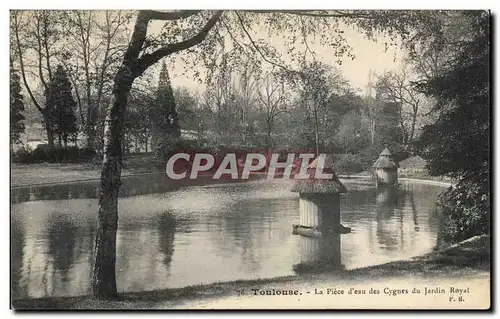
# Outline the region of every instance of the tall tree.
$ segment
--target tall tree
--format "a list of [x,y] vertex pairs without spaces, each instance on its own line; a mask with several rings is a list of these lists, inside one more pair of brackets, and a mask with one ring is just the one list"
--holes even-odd
[[156,102],[153,107],[152,128],[151,132],[152,134],[152,148],[156,164],[164,163],[163,162],[165,154],[169,147],[179,139],[181,134],[180,130],[178,114],[176,108],[176,104],[170,79],[166,64],[163,62],[159,78]]
[[403,136],[403,144],[406,149],[413,143],[417,122],[421,113],[422,105],[424,104],[423,95],[417,89],[416,83],[410,79],[406,66],[405,65],[397,72],[387,72],[380,76],[378,78],[376,85],[377,89],[382,90],[386,93],[386,99],[399,106],[398,112],[399,122]]
[[125,132],[126,140],[134,143],[135,149],[137,151],[144,149],[144,151],[148,152],[148,146],[151,133],[151,117],[155,115],[151,113],[152,106],[155,102],[155,98],[154,94],[150,96],[142,92],[132,91],[130,97],[128,104],[128,111],[125,120]]
[[255,109],[257,100],[258,80],[258,77],[260,73],[260,68],[249,59],[242,59],[241,64],[236,67],[235,70],[233,88],[234,94],[236,98],[234,105],[237,113],[237,121],[238,131],[242,144],[247,144],[249,138],[253,133],[253,120],[252,113]]
[[[177,87],[174,91],[174,96],[179,116],[179,124],[181,128],[192,132],[196,132],[196,139],[203,142],[203,141],[207,140],[206,131],[209,125],[212,125],[212,117],[213,119],[212,109],[203,102],[197,92],[192,91],[185,87]],[[211,94],[206,91],[207,96]]]
[[[29,66],[25,64],[25,56],[29,54],[33,54],[35,58],[33,69],[42,85],[44,90],[48,90],[50,82],[52,81],[52,64],[58,49],[56,45],[60,37],[58,21],[59,12],[45,11],[38,11],[30,13],[26,13],[22,11],[11,11],[12,16],[11,23],[14,47],[19,61],[19,68],[24,85],[29,96],[36,108],[42,116],[47,136],[47,141],[50,147],[54,147],[54,142],[53,121],[51,105],[47,104],[43,107],[43,102],[36,98],[30,86],[28,79]],[[23,19],[24,14],[28,15],[28,19]],[[22,37],[26,41],[21,41]]]
[[[385,31],[406,37],[415,26],[422,13],[385,11],[247,11],[209,12],[187,11],[163,12],[145,10],[138,13],[128,47],[125,53],[120,67],[114,78],[112,96],[108,105],[104,133],[105,142],[99,199],[99,225],[96,238],[95,261],[92,286],[94,295],[100,298],[112,298],[117,296],[115,271],[116,253],[116,234],[118,222],[118,192],[120,187],[124,120],[128,96],[135,79],[164,57],[183,51],[192,57],[188,67],[204,62],[208,71],[207,78],[216,69],[222,49],[226,48],[226,41],[233,41],[233,63],[237,63],[242,54],[253,57],[253,62],[263,61],[288,70],[279,55],[270,43],[262,39],[255,40],[251,27],[263,27],[271,34],[284,36],[286,43],[295,47],[297,38],[306,40],[308,34],[319,34],[323,44],[332,45],[337,56],[351,53],[339,27],[339,22],[358,27],[370,36],[379,31]],[[159,38],[155,39],[147,36],[149,23],[154,20],[167,21]],[[282,31],[289,31],[288,36]],[[291,57],[297,59],[292,52]]]
[[60,65],[58,65],[48,89],[46,92],[46,99],[47,109],[51,110],[51,114],[53,127],[53,131],[58,137],[59,146],[62,146],[62,142],[64,142],[64,146],[67,147],[68,137],[77,133],[76,117],[74,111],[77,104],[72,95],[72,89],[71,84],[65,69]]
[[104,149],[99,200],[99,221],[96,239],[95,252],[95,262],[93,272],[92,289],[95,296],[99,298],[112,298],[117,296],[115,262],[116,264],[116,236],[118,221],[118,193],[120,185],[122,158],[122,145],[124,125],[124,118],[128,97],[134,80],[142,74],[145,70],[165,56],[190,48],[203,41],[221,16],[222,12],[218,12],[211,17],[198,34],[184,41],[163,46],[150,53],[140,55],[146,40],[147,31],[149,22],[153,20],[160,20],[175,21],[195,15],[198,12],[188,11],[172,12],[140,11],[137,16],[132,35],[121,65],[115,77],[111,100],[108,106],[104,130]]
[[490,53],[490,14],[485,11],[464,11],[461,18],[466,20],[468,25],[447,64],[447,68],[436,76],[432,77],[422,85],[422,90],[436,99],[437,103],[432,112],[437,114],[436,122],[424,127],[419,143],[421,155],[428,161],[429,172],[433,175],[448,175],[459,180],[455,188],[447,192],[443,197],[445,205],[446,226],[451,229],[450,238],[463,239],[481,233],[489,232],[490,208]]
[[10,137],[11,147],[15,143],[20,142],[20,136],[25,130],[25,126],[23,122],[25,118],[23,114],[24,108],[23,96],[21,93],[21,89],[20,78],[13,66],[12,61],[10,61]]
[[327,109],[328,103],[335,93],[339,93],[344,88],[347,83],[338,70],[334,69],[327,65],[315,61],[309,64],[304,65],[299,76],[301,85],[300,92],[300,101],[305,106],[307,114],[307,118],[312,125],[305,129],[312,131],[314,138],[314,145],[317,153],[319,153],[321,128],[324,123],[324,115]]
[[77,10],[64,12],[63,18],[65,23],[64,28],[65,35],[71,40],[66,43],[60,60],[70,72],[70,78],[74,87],[80,112],[80,121],[86,135],[88,148],[95,149],[98,126],[99,113],[106,89],[109,89],[112,79],[112,72],[116,71],[120,58],[126,49],[126,29],[131,16],[128,12],[116,11],[88,11]]
[[261,80],[261,87],[258,94],[260,101],[260,105],[262,108],[264,114],[266,141],[266,146],[269,148],[273,148],[274,142],[272,135],[281,114],[283,114],[287,109],[288,103],[286,95],[285,85],[284,81],[280,81],[271,75],[268,75]]

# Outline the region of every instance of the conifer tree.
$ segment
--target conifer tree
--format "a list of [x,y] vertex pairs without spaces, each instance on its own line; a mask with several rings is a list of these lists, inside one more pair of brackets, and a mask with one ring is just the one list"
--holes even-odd
[[156,102],[152,114],[152,150],[153,150],[156,163],[161,163],[165,153],[168,148],[179,139],[181,134],[177,110],[170,79],[166,64],[163,62],[159,78]]
[[21,89],[20,78],[11,61],[10,64],[10,133],[11,145],[20,141],[20,135],[25,131],[25,127],[23,122],[22,122],[25,118],[22,113],[24,109],[23,95],[21,93]]
[[64,142],[64,146],[67,146],[68,138],[72,135],[76,134],[78,130],[74,110],[77,104],[72,95],[72,87],[66,71],[60,64],[57,68],[49,87],[46,91],[46,99],[47,109],[50,110],[51,125],[54,133],[58,136],[59,146],[62,146],[62,142]]

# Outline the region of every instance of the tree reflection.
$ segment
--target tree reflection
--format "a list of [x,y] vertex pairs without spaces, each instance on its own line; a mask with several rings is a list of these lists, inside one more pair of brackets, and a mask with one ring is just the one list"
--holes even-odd
[[47,232],[48,236],[48,252],[54,263],[54,272],[59,272],[62,278],[63,282],[67,282],[69,272],[73,264],[78,257],[78,253],[75,250],[76,243],[83,239],[79,237],[80,233],[78,227],[68,218],[69,216],[60,214],[53,216],[49,219]]
[[401,242],[401,238],[403,231],[403,225],[401,222],[402,215],[399,216],[400,222],[396,224],[395,215],[396,209],[400,211],[400,214],[403,214],[404,196],[405,191],[397,187],[377,187],[376,204],[376,214],[377,226],[376,233],[378,241],[382,248],[392,251],[397,249]]
[[30,197],[30,188],[28,187],[21,187],[17,188],[11,188],[11,203],[19,203],[29,201]]
[[174,251],[174,245],[176,226],[176,221],[173,215],[169,212],[165,212],[159,216],[157,222],[157,232],[159,237],[158,242],[160,250],[164,257],[163,262],[165,265],[167,270],[169,270],[171,264]]
[[25,294],[21,291],[22,267],[24,254],[23,253],[23,249],[25,245],[25,235],[21,225],[16,219],[12,219],[11,224],[11,261],[10,265],[11,269],[11,290],[13,298],[18,298]]

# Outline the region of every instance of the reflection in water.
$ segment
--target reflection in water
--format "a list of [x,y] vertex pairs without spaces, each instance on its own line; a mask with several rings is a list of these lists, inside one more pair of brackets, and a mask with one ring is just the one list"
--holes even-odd
[[388,262],[400,259],[405,259],[432,251],[436,244],[439,227],[438,217],[435,213],[435,202],[437,194],[444,189],[439,186],[420,184],[409,182],[402,182],[399,189],[365,189],[354,192],[349,192],[342,203],[341,216],[343,225],[353,228],[352,234],[342,235],[342,261],[346,268],[351,268],[367,266]]
[[55,215],[50,218],[49,217],[47,234],[48,238],[48,254],[51,258],[53,262],[51,278],[58,276],[57,282],[62,286],[60,287],[54,287],[54,289],[60,289],[64,284],[68,282],[69,276],[69,271],[75,259],[79,257],[75,252],[76,240],[78,237],[78,228],[71,221],[67,219],[65,215],[61,214],[60,216]]
[[175,219],[173,215],[167,212],[165,212],[159,216],[157,223],[157,230],[159,239],[158,243],[160,251],[163,255],[163,262],[167,270],[170,270],[170,265],[174,251],[174,243],[176,223]]
[[377,228],[376,233],[378,241],[381,247],[388,250],[398,250],[403,244],[402,231],[402,206],[404,203],[404,191],[397,187],[377,187],[376,203],[377,223]]
[[23,229],[21,229],[22,225],[16,220],[11,221],[11,265],[11,290],[13,298],[17,298],[23,295],[21,293],[22,290],[21,285],[21,281],[24,281],[22,277],[21,270],[23,262],[23,249],[25,245],[25,233]]
[[[55,184],[43,185],[39,186],[15,187],[11,189],[11,199],[12,203],[19,203],[28,201],[47,200],[73,199],[84,198],[97,198],[99,193],[99,181],[90,181],[86,182],[62,184],[62,185]],[[154,174],[138,176],[122,177],[122,182],[119,195],[121,197],[127,197],[140,195],[160,193],[179,189],[180,187],[199,186],[217,183],[227,183],[224,179],[214,180],[209,177],[200,177],[196,180],[186,179],[173,181],[168,179],[166,174],[161,173],[159,174]],[[245,182],[243,180],[233,181],[239,183]],[[250,177],[251,180],[259,177]]]
[[[319,240],[292,235],[292,225],[299,223],[298,195],[290,191],[292,185],[282,181],[260,181],[179,188],[165,182],[164,178],[148,176],[142,179],[124,179],[124,186],[119,203],[120,216],[117,237],[117,278],[119,291],[133,291],[150,290],[239,279],[266,278],[294,274],[294,265],[317,263],[336,269],[340,267],[355,268],[406,258],[431,251],[437,243],[439,226],[433,203],[441,187],[408,183],[403,183],[400,189],[384,191],[366,187],[341,197],[341,224],[352,228],[352,234],[326,236]],[[93,243],[97,221],[97,186],[93,183],[35,187],[31,189],[13,189],[11,221],[12,239],[12,289],[14,298],[74,295],[89,294],[90,288]],[[196,181],[205,185],[209,181]]]
[[338,233],[324,232],[322,236],[318,238],[313,238],[299,235],[300,245],[300,263],[294,265],[293,268],[297,274],[312,272],[331,271],[342,269],[344,268],[341,259],[341,235]]

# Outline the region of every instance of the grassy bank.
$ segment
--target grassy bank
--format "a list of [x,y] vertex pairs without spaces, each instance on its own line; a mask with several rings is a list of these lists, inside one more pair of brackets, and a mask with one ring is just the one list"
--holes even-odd
[[240,301],[251,296],[238,296],[239,291],[250,291],[255,288],[262,289],[295,289],[304,290],[317,285],[326,286],[345,286],[363,283],[375,284],[398,280],[418,282],[427,282],[431,285],[440,280],[451,280],[459,283],[467,278],[488,285],[490,274],[490,237],[482,234],[443,250],[434,252],[408,260],[393,262],[375,266],[358,269],[267,279],[219,283],[153,291],[122,294],[118,301],[107,301],[95,300],[88,296],[60,298],[50,298],[12,301],[13,307],[17,309],[145,309],[196,308],[201,305],[216,301],[220,302],[238,297]]
[[[45,163],[25,164],[11,163],[11,186],[32,185],[52,183],[63,183],[75,181],[86,180],[99,179],[101,171],[99,164],[91,163],[65,163],[61,164],[53,163]],[[125,166],[122,172],[123,176],[131,175],[135,174],[152,173],[157,171],[150,156],[148,155],[135,155],[127,158],[125,162]]]

